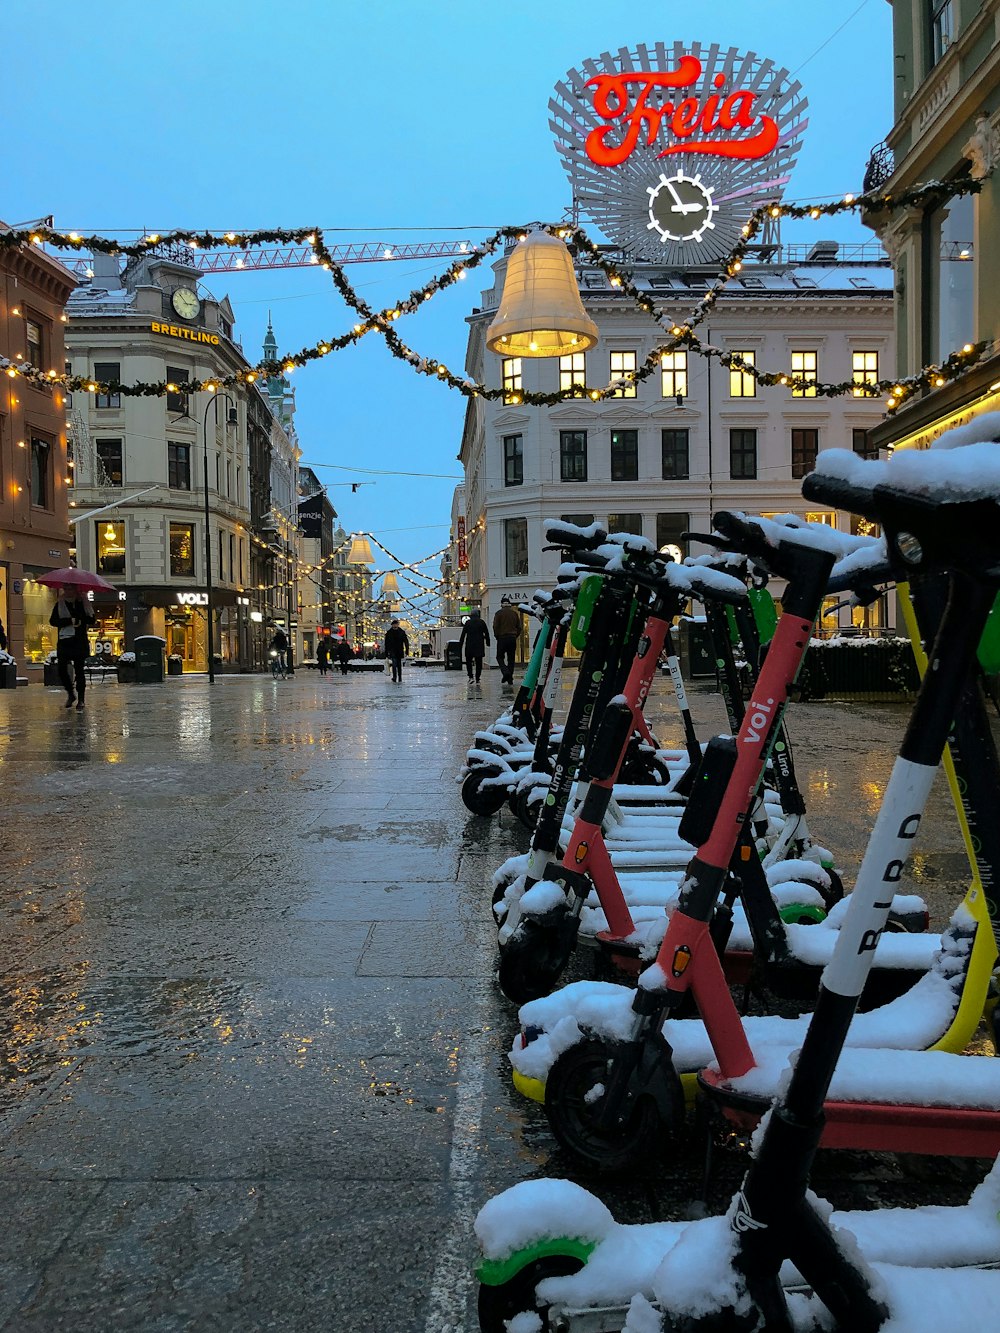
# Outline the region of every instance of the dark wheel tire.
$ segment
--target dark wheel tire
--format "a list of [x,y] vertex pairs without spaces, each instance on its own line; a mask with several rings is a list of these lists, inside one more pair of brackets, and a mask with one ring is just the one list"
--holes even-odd
[[565,913],[557,921],[542,923],[531,918],[522,919],[511,937],[501,949],[498,973],[498,982],[505,996],[514,1003],[522,1004],[550,993],[566,966],[576,943],[578,919]]
[[821,891],[827,912],[844,897],[844,887],[842,879],[834,869],[830,868],[826,871],[830,879],[830,887]]
[[462,799],[466,807],[472,814],[480,816],[491,816],[499,811],[507,797],[507,791],[501,786],[482,787],[483,778],[492,775],[489,770],[477,770],[466,777],[462,786]]
[[540,1259],[522,1269],[514,1278],[499,1286],[480,1284],[478,1296],[478,1316],[481,1333],[506,1333],[509,1322],[522,1312],[536,1312],[541,1320],[543,1333],[550,1329],[547,1309],[535,1305],[535,1290],[539,1282],[547,1278],[573,1274],[583,1267],[582,1260],[568,1256],[552,1256]]
[[514,812],[518,820],[527,831],[534,832],[541,803],[530,801],[528,790],[516,794],[514,801]]
[[629,1172],[648,1167],[658,1154],[668,1131],[651,1096],[641,1096],[636,1099],[624,1124],[610,1130],[597,1127],[594,1116],[594,1087],[607,1082],[609,1062],[621,1049],[620,1043],[591,1039],[575,1044],[560,1055],[550,1070],[547,1078],[545,1107],[550,1126],[560,1146],[578,1162],[593,1170],[610,1173]]

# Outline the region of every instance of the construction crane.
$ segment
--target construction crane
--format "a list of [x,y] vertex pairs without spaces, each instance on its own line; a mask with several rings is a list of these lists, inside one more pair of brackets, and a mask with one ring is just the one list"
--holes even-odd
[[[320,262],[312,246],[304,243],[233,250],[202,250],[179,243],[174,245],[151,248],[147,253],[171,259],[205,274],[255,270],[318,266]],[[385,242],[354,243],[329,247],[329,251],[337,265],[375,262],[461,258],[471,253],[474,244],[467,240],[421,242],[401,244]],[[92,260],[87,258],[67,259],[61,260],[71,271],[84,278],[93,277]]]

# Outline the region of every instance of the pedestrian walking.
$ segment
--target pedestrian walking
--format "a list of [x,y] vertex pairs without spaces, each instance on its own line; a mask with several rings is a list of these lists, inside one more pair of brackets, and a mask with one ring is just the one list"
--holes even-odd
[[58,587],[56,601],[50,616],[50,623],[57,631],[56,655],[59,678],[67,694],[66,708],[71,708],[75,702],[77,711],[83,711],[86,686],[85,660],[89,652],[87,628],[95,619],[94,611],[87,600],[78,597],[70,601],[66,587]]
[[317,649],[317,662],[319,670],[321,676],[325,676],[328,669],[330,658],[330,646],[326,637],[321,637]]
[[501,599],[501,605],[493,620],[493,629],[496,645],[497,662],[500,669],[502,682],[506,685],[512,685],[517,644],[521,630],[521,617],[510,596],[505,594]]
[[399,619],[393,619],[390,627],[386,632],[384,640],[385,657],[391,664],[391,677],[392,681],[401,683],[402,675],[402,657],[409,654],[409,643],[407,635],[400,625]]
[[464,651],[465,664],[469,681],[479,685],[486,648],[490,643],[490,635],[485,622],[477,611],[473,611],[463,626],[459,641],[460,652]]
[[348,672],[348,664],[353,657],[353,653],[349,642],[344,638],[338,644],[336,650],[337,657],[339,661],[342,674],[347,676]]

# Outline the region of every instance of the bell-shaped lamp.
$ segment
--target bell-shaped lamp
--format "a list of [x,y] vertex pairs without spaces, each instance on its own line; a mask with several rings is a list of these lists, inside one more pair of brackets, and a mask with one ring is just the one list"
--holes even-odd
[[383,576],[382,590],[383,596],[388,597],[399,593],[397,574],[393,571],[389,571]]
[[347,558],[347,564],[369,565],[373,563],[373,557],[369,540],[363,535],[359,534],[352,536],[351,544]]
[[555,357],[589,349],[598,342],[598,328],[584,310],[570,255],[564,242],[541,230],[530,231],[509,254],[499,310],[487,332],[487,347],[501,356],[526,357]]

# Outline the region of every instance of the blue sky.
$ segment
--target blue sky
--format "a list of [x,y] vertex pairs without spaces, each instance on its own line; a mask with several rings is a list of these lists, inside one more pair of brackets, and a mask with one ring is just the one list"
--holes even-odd
[[[294,6],[250,0],[217,7],[186,0],[160,7],[110,0],[83,9],[64,0],[40,0],[5,13],[0,110],[6,128],[0,216],[12,223],[53,212],[58,227],[113,235],[183,226],[223,230],[321,225],[331,241],[479,238],[498,225],[560,218],[569,202],[568,186],[548,129],[547,103],[555,82],[584,58],[643,41],[702,40],[751,49],[796,73],[810,102],[810,122],[787,199],[836,197],[858,189],[870,149],[891,126],[891,8],[884,0],[802,3],[798,0],[717,1],[700,14],[681,5],[631,6],[586,0],[553,7],[389,0],[302,0]],[[358,490],[331,485],[330,495],[348,530],[371,530],[405,560],[415,560],[446,544],[452,482],[433,477],[371,476],[359,468],[455,477],[465,400],[395,361],[379,340],[372,339],[295,373],[303,455],[327,482],[376,481]],[[231,296],[244,349],[256,361],[270,308],[280,349],[293,350],[341,332],[354,322],[322,272],[291,269],[210,277],[208,287]],[[475,277],[442,293],[399,328],[419,353],[462,367],[466,316],[484,284]],[[349,266],[347,274],[376,308],[404,296],[444,266],[424,261]],[[855,219],[823,223],[823,236],[869,239]]]

